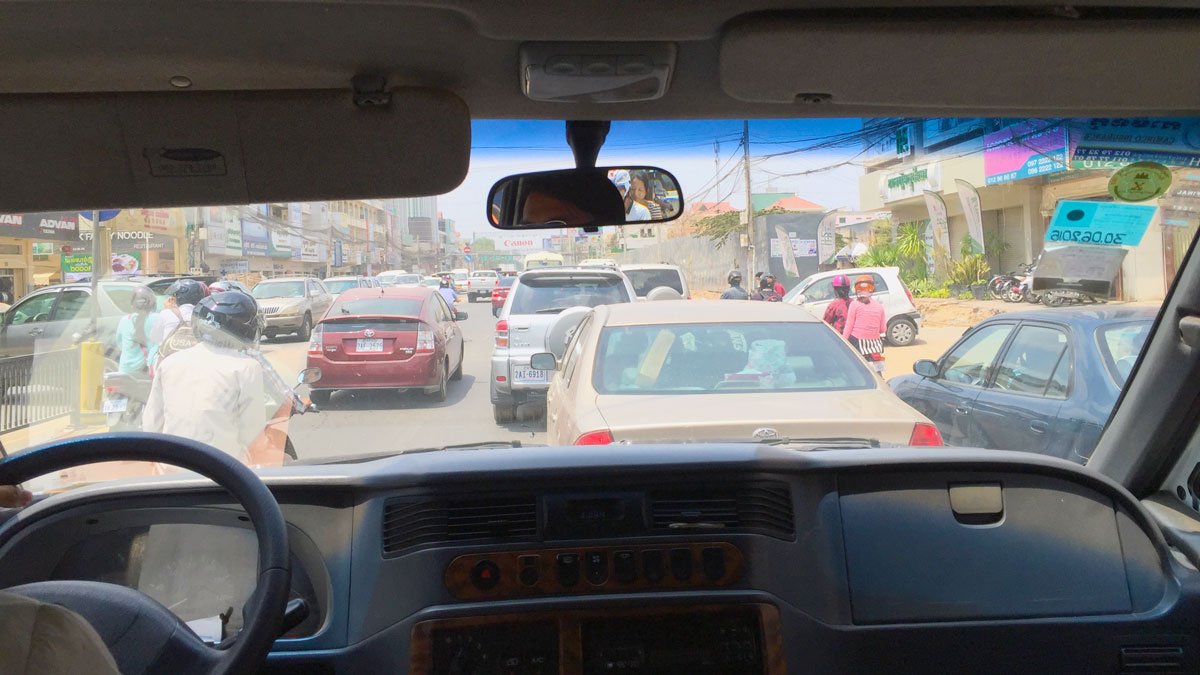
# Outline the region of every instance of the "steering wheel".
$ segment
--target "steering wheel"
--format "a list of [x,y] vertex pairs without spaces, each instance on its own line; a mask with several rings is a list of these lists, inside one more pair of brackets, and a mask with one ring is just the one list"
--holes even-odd
[[[153,433],[134,432],[86,436],[41,445],[0,462],[0,484],[14,484],[77,465],[102,461],[142,461],[168,463],[201,474],[229,492],[248,514],[258,540],[258,577],[256,586],[243,608],[244,626],[231,646],[222,650],[208,645],[171,611],[146,595],[123,586],[91,581],[46,581],[11,587],[5,591],[70,609],[84,617],[104,640],[121,672],[126,675],[159,673],[209,675],[257,672],[280,630],[290,587],[290,558],[285,521],[271,492],[251,470],[226,453],[190,439]],[[11,538],[13,527],[0,528],[0,546]]]

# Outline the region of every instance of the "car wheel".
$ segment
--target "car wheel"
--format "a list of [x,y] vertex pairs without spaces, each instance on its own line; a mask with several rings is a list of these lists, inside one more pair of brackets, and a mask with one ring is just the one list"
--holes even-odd
[[463,362],[465,359],[465,354],[462,356],[460,356],[460,360],[457,367],[450,377],[451,380],[457,381],[461,381],[463,374]]
[[515,418],[515,407],[510,405],[503,405],[493,404],[494,419],[497,424],[503,424],[512,422]]
[[320,404],[328,403],[331,397],[332,391],[330,390],[312,390],[310,393],[310,399],[313,403]]
[[430,394],[431,399],[436,402],[443,402],[447,399],[448,361],[443,364],[439,372],[439,385],[437,389]]
[[910,319],[895,319],[887,328],[887,340],[890,345],[895,346],[905,346],[911,344],[915,339],[917,332],[917,327]]
[[312,320],[311,315],[306,313],[304,316],[303,321],[297,333],[299,341],[307,341],[310,339],[312,328]]

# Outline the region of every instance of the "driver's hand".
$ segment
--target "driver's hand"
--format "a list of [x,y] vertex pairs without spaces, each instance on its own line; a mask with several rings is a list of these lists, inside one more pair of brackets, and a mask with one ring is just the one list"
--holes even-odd
[[0,507],[7,508],[16,508],[26,506],[32,502],[33,497],[32,493],[17,486],[9,485],[0,485]]

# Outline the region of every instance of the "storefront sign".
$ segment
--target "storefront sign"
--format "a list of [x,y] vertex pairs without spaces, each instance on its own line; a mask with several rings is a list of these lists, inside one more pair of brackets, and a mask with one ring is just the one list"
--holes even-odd
[[1041,120],[1028,120],[984,136],[984,169],[986,185],[992,185],[1060,172],[1067,170],[1067,132],[1065,126]]
[[301,203],[289,203],[287,214],[289,237],[288,243],[290,248],[290,258],[294,261],[303,261],[303,255],[303,212]]
[[1139,243],[1156,211],[1156,207],[1132,204],[1064,200],[1059,202],[1045,237],[1045,242],[1057,242],[1094,245],[1136,247]]
[[[89,251],[69,254],[63,254],[60,259],[60,264],[63,280],[69,282],[90,278],[92,274],[92,255]],[[114,274],[134,274],[142,270],[142,258],[139,252],[113,253],[110,262],[110,271]]]
[[[984,129],[984,118],[935,118],[924,120],[923,125],[923,143],[926,148],[956,138],[978,133]],[[978,135],[975,140],[978,142]]]
[[912,152],[911,135],[911,125],[905,125],[895,129],[890,129],[884,132],[877,131],[873,133],[871,129],[864,129],[864,135],[874,138],[864,151],[863,158],[864,163],[870,165],[910,156]]
[[0,236],[63,241],[77,239],[79,228],[79,216],[72,212],[53,212],[46,213],[8,214],[0,215]]
[[248,219],[243,219],[241,229],[241,247],[244,255],[267,256],[270,248],[269,239],[269,234],[265,226],[256,220]]
[[41,255],[53,255],[55,246],[52,242],[32,242],[32,255],[38,256]]
[[204,209],[204,223],[206,231],[206,252],[216,255],[239,257],[243,255],[240,223],[234,210],[226,207],[212,207]]
[[275,258],[286,258],[290,259],[292,255],[289,236],[287,232],[271,229],[269,236],[269,246],[268,255]]
[[1072,139],[1074,146],[1072,168],[1113,168],[1140,161],[1152,161],[1169,166],[1200,167],[1200,123],[1193,118],[1171,117],[1167,118],[1090,118],[1086,123],[1073,128]]
[[928,190],[939,192],[941,188],[941,173],[939,163],[911,166],[901,170],[887,173],[880,177],[880,196],[882,201],[886,203],[900,200],[920,195],[923,191]]

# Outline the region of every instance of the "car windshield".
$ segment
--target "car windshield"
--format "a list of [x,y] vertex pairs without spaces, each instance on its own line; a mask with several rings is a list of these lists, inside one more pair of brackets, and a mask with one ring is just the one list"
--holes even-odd
[[266,282],[257,284],[252,290],[252,294],[255,299],[295,298],[302,298],[305,294],[305,282],[301,281],[280,281],[276,282]]
[[533,276],[524,278],[516,288],[510,314],[528,314],[557,313],[571,307],[580,306],[590,307],[629,300],[629,295],[621,279],[613,276],[596,277],[592,276]]
[[827,391],[874,388],[878,383],[860,358],[823,325],[814,323],[714,323],[607,327],[600,335],[593,383],[598,392],[609,394],[713,393],[718,394],[751,391]]
[[326,280],[325,285],[330,293],[337,294],[349,289],[359,287],[359,283],[357,279],[343,279],[341,280]]
[[[450,192],[417,196],[124,209],[97,215],[90,211],[1,215],[0,239],[0,440],[9,454],[55,439],[114,430],[149,430],[195,437],[206,395],[226,421],[204,427],[214,445],[258,467],[478,443],[567,444],[601,430],[614,442],[635,442],[639,429],[678,441],[749,440],[764,426],[788,436],[855,437],[892,445],[916,441],[979,449],[1025,451],[1086,464],[1135,369],[1149,330],[1200,229],[1200,117],[838,118],[613,121],[597,161],[621,196],[628,224],[585,228],[499,230],[487,223],[489,189],[507,175],[576,166],[560,120],[473,120],[468,175]],[[242,284],[259,304],[241,320],[245,336],[228,343],[264,371],[263,409],[230,408],[223,374],[196,365],[211,339],[175,352],[166,335],[189,312],[164,295],[151,310],[134,311],[134,289],[187,277]],[[30,485],[44,490],[159,471],[131,463],[59,472]],[[150,406],[150,394],[104,385],[111,373],[143,375],[179,406]],[[352,289],[373,276],[385,286],[420,285],[434,290]],[[94,265],[104,290],[94,304],[87,299]],[[677,190],[641,167],[658,166],[675,176]],[[296,385],[304,368],[320,369],[320,381]],[[296,412],[292,390],[321,414]],[[661,286],[689,299],[651,300]],[[703,408],[680,408],[685,394]],[[423,299],[383,297],[412,291]]]

